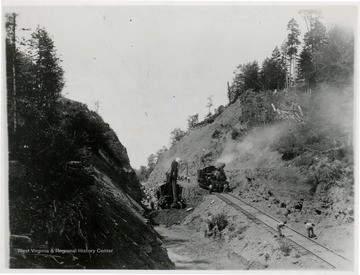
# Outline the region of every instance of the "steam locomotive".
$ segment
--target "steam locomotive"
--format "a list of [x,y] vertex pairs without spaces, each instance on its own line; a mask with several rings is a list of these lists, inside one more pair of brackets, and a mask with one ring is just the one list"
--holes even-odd
[[214,166],[215,165],[205,167],[197,171],[197,179],[198,185],[202,188],[210,191],[211,192],[225,192],[229,191],[229,183],[227,180],[227,178],[223,169],[225,165],[226,164],[220,164],[222,165]]

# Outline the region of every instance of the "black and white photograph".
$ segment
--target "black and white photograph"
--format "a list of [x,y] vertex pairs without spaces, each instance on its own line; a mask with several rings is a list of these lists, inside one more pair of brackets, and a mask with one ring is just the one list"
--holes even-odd
[[202,2],[166,1],[162,2],[86,1],[4,1],[2,5],[2,143],[1,184],[3,189],[4,243],[5,271],[10,272],[22,271],[93,270],[187,272],[191,271],[274,272],[333,272],[358,274],[358,187],[356,183],[356,121],[356,93],[358,86],[358,3],[332,2]]

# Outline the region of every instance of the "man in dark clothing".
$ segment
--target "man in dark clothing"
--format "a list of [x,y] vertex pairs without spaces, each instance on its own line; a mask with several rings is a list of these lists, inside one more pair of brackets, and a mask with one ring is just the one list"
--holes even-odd
[[173,196],[173,203],[178,203],[178,193],[177,186],[178,168],[178,164],[179,160],[178,158],[174,160],[173,161],[171,165],[170,178],[172,186]]
[[228,183],[226,182],[227,178],[224,169],[225,165],[224,163],[220,163],[217,165],[217,169],[215,173],[215,178],[219,184],[219,192],[222,188],[223,192],[227,192],[228,190]]
[[206,219],[205,220],[205,228],[204,233],[205,237],[210,237],[212,235],[214,226],[215,225],[214,220],[214,215],[212,213],[208,213],[208,215]]

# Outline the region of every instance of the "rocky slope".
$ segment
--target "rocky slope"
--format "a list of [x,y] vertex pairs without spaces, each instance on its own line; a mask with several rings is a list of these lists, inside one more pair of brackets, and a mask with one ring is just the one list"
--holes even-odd
[[[304,221],[311,221],[315,223],[319,241],[351,259],[354,254],[354,204],[352,147],[339,147],[333,144],[333,140],[343,140],[347,139],[341,134],[336,136],[337,127],[332,125],[331,131],[327,129],[321,142],[316,143],[319,134],[315,128],[307,132],[306,142],[313,139],[312,148],[305,147],[301,136],[303,128],[311,123],[300,124],[296,121],[284,120],[250,127],[244,113],[244,106],[246,102],[239,100],[229,106],[212,122],[192,130],[174,146],[169,150],[161,155],[156,166],[149,179],[149,185],[156,185],[164,180],[165,172],[169,169],[171,161],[177,157],[181,158],[180,175],[186,175],[187,170],[190,176],[192,185],[196,185],[196,171],[203,165],[215,164],[220,161],[226,164],[225,170],[234,194],[238,195],[274,216],[287,221],[290,226],[304,232]],[[290,157],[278,149],[285,142],[285,147],[289,153],[289,148],[297,153]],[[325,150],[319,150],[320,146],[329,145],[335,149]],[[298,143],[294,142],[288,137],[289,133],[299,139]],[[302,147],[300,151],[295,151],[299,143]],[[266,102],[269,108],[271,110],[270,102]],[[329,124],[323,123],[324,129]],[[184,190],[185,198],[188,191]],[[249,177],[254,179],[249,182]]]
[[[49,148],[43,151],[50,156],[33,154],[31,142],[22,148],[27,151],[18,154],[19,159],[10,159],[9,172],[9,198],[11,242],[10,249],[10,268],[87,268],[118,269],[171,269],[175,266],[170,260],[159,236],[143,216],[144,209],[140,202],[142,196],[139,183],[131,166],[125,149],[109,126],[95,112],[89,111],[85,105],[68,100],[62,99],[59,110],[61,123],[56,130],[58,134]],[[25,155],[30,156],[31,162],[26,161]],[[34,165],[34,159],[39,160]]]

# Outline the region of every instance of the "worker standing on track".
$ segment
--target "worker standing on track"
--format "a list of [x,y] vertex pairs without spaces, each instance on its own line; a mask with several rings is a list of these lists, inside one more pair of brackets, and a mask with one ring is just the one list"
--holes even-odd
[[205,220],[205,229],[204,231],[205,237],[209,237],[213,234],[214,224],[214,216],[213,214],[209,212],[207,218]]
[[313,227],[316,225],[310,222],[304,222],[306,230],[307,230],[308,236],[310,238],[316,237],[315,236]]
[[284,222],[282,222],[278,223],[277,228],[278,234],[279,232],[279,237],[285,237],[282,233],[282,229],[285,228],[286,222],[285,220]]

